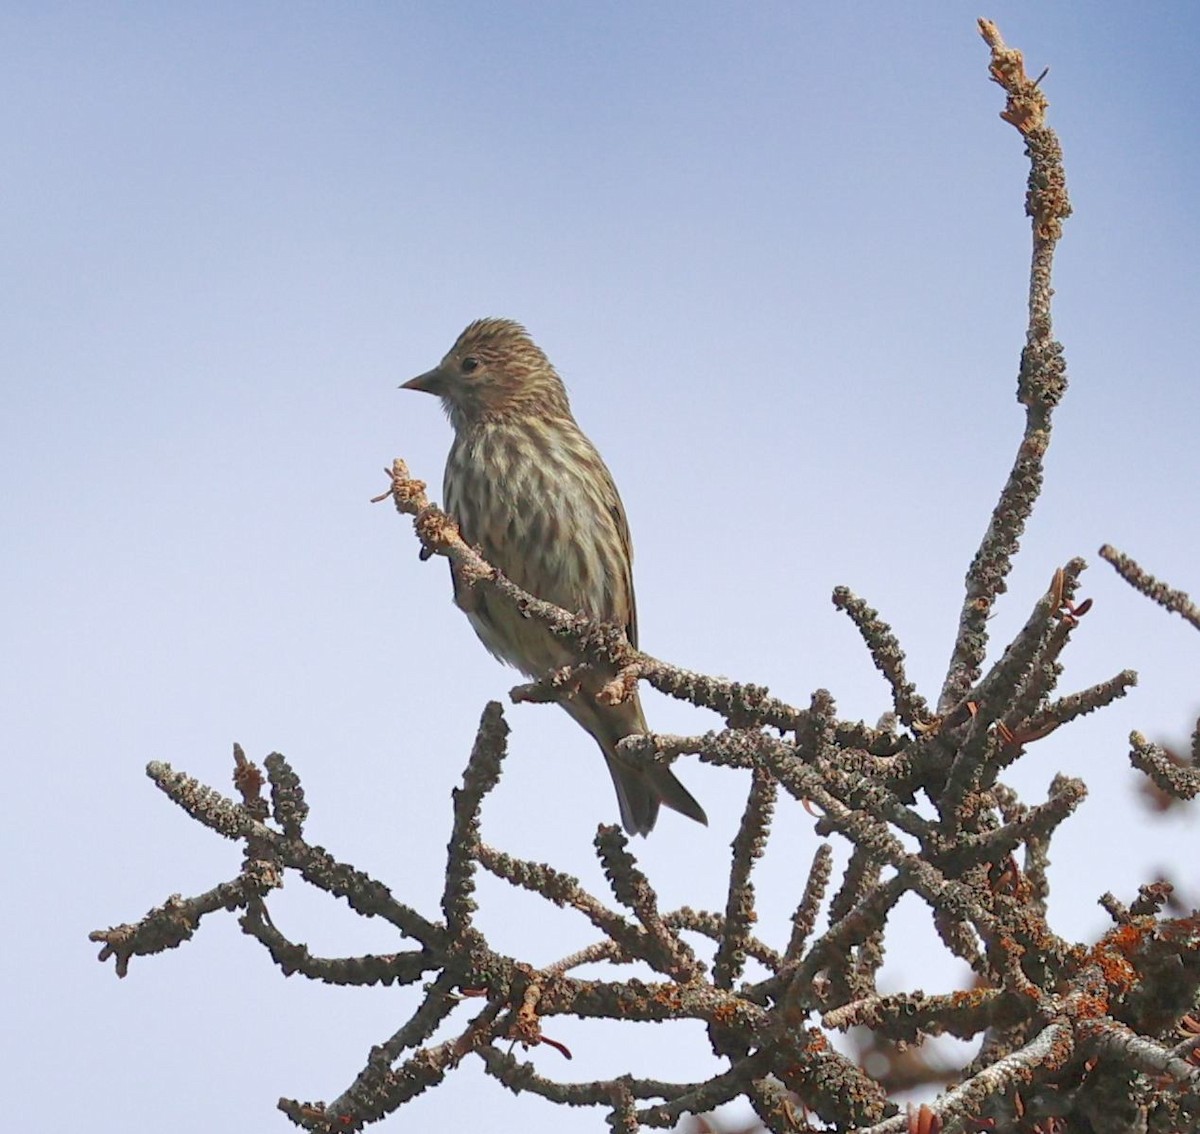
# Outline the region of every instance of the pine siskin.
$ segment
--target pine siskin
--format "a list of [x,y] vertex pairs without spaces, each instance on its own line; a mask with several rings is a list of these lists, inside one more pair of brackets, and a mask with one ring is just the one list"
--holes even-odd
[[[607,466],[573,419],[564,385],[547,358],[518,323],[501,319],[480,319],[467,327],[437,367],[403,384],[403,388],[439,395],[455,432],[444,475],[444,502],[467,542],[522,589],[547,602],[623,627],[632,645],[638,644],[632,573],[632,548],[624,509]],[[704,810],[667,767],[629,760],[616,750],[621,739],[648,731],[637,694],[618,705],[599,704],[595,694],[614,674],[597,667],[561,705],[599,743],[614,782],[625,830],[644,835],[654,827],[661,803],[704,824]],[[494,594],[461,584],[452,571],[455,599],[490,652],[535,679],[577,661],[568,644]]]

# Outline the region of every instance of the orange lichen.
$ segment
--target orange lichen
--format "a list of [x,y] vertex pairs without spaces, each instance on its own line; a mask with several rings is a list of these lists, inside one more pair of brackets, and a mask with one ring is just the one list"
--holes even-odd
[[1105,1016],[1109,1013],[1111,1005],[1108,997],[1100,994],[1082,994],[1074,1003],[1077,1017],[1091,1019]]
[[259,800],[261,789],[266,781],[262,772],[255,763],[246,759],[239,745],[234,751],[235,767],[233,778],[233,783],[243,798],[244,802],[248,803]]
[[737,1008],[736,1004],[730,1001],[723,1001],[712,1013],[713,1021],[719,1024],[726,1025],[732,1024],[736,1021],[737,1013]]
[[1093,947],[1089,955],[1089,961],[1098,967],[1108,988],[1117,995],[1123,995],[1136,985],[1139,974],[1129,958],[1140,950],[1147,935],[1153,931],[1153,924],[1147,923],[1142,925],[1132,924],[1118,926]]
[[[651,999],[656,1003],[673,1012],[679,1010],[682,1006],[682,999],[678,987],[672,984],[662,984],[655,986]],[[726,1006],[722,1004],[723,1010]]]

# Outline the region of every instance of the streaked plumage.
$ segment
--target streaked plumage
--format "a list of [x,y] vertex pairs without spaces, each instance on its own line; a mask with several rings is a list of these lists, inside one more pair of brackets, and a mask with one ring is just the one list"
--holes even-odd
[[[522,589],[556,605],[622,626],[633,646],[638,642],[632,572],[632,548],[624,510],[609,471],[572,416],[564,386],[547,358],[518,323],[500,319],[481,319],[467,326],[439,366],[404,385],[440,396],[455,432],[444,477],[444,505],[458,522],[464,538]],[[616,786],[623,825],[632,833],[646,834],[656,823],[660,802],[700,822],[707,822],[702,808],[667,767],[645,768],[622,758],[615,747],[622,738],[648,731],[637,695],[617,706],[598,704],[594,695],[613,673],[594,672],[563,706],[599,743]],[[454,578],[455,601],[465,611],[480,638],[493,654],[535,679],[577,660],[563,641],[492,594],[463,586]]]

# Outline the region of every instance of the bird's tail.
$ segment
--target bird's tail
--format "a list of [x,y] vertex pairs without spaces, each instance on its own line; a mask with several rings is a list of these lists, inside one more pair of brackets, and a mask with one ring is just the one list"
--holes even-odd
[[575,696],[561,702],[562,707],[593,736],[602,750],[616,790],[622,824],[629,834],[647,835],[655,825],[661,804],[705,825],[708,821],[704,809],[666,765],[633,754],[627,755],[618,749],[620,742],[628,736],[646,734],[648,729],[637,694],[617,705],[599,704],[592,695]]
[[707,817],[703,808],[666,765],[640,760],[636,762],[609,750],[609,746],[602,743],[607,765],[614,782],[618,799],[622,823],[627,833],[645,835],[653,829],[657,820],[660,805],[664,805],[702,824],[707,825]]

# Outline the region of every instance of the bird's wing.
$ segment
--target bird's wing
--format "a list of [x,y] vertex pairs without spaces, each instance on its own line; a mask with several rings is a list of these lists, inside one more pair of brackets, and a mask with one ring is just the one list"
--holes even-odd
[[622,548],[623,574],[622,579],[627,616],[624,628],[630,644],[636,649],[638,644],[636,601],[632,573],[633,550],[628,523],[622,503],[612,480],[608,476],[608,487],[611,491],[612,501],[610,509]]

